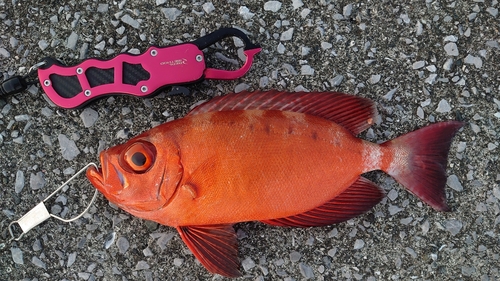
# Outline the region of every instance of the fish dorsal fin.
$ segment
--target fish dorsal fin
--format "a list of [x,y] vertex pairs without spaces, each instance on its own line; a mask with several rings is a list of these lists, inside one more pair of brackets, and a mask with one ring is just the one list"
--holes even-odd
[[189,112],[188,115],[194,115],[207,112],[218,111],[247,110],[276,110],[297,112],[308,114],[327,119],[341,125],[356,135],[368,128],[373,124],[377,111],[374,102],[368,99],[346,94],[335,92],[295,92],[295,93],[272,90],[270,91],[240,92],[214,98],[198,106]]
[[377,185],[365,178],[359,177],[356,182],[339,195],[326,203],[312,210],[296,215],[284,218],[261,221],[267,224],[278,226],[309,227],[314,226],[323,226],[343,222],[362,214],[366,212],[382,200],[386,193]]
[[176,227],[182,239],[196,257],[210,272],[222,275],[228,277],[237,277],[241,275],[239,270],[238,249],[236,234],[231,224],[222,224],[220,225],[194,226],[184,226]]

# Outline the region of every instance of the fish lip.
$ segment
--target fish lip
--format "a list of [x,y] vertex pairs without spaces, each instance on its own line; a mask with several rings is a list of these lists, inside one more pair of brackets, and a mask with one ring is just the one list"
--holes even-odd
[[87,174],[91,181],[97,189],[102,189],[104,186],[104,178],[101,167],[96,167],[92,166],[87,170]]

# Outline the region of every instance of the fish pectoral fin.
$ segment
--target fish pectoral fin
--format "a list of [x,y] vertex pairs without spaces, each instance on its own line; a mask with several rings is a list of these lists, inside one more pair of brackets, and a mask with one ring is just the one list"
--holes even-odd
[[317,226],[323,226],[343,222],[362,214],[369,210],[383,199],[385,192],[378,186],[364,177],[359,177],[357,181],[336,197],[316,208],[300,214],[288,217],[261,221],[269,225],[280,226],[306,227]]
[[176,227],[182,239],[195,256],[210,272],[222,275],[228,277],[237,277],[242,275],[239,270],[238,249],[236,234],[231,224],[222,224],[220,225],[194,226],[184,226]]

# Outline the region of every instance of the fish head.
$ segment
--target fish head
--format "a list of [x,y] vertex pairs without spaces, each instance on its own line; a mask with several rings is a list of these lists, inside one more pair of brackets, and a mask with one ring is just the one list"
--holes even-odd
[[183,170],[180,160],[178,148],[173,142],[163,139],[159,136],[151,135],[146,133],[134,138],[123,144],[105,150],[100,153],[101,168],[97,169],[93,167],[89,168],[86,174],[91,183],[111,202],[123,209],[139,217],[148,218],[147,214],[161,209],[166,206],[173,195],[182,176]]

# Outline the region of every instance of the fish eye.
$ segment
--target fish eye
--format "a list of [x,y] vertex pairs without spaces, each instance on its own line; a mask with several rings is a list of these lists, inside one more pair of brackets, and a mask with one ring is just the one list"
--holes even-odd
[[156,152],[154,145],[148,142],[142,141],[138,141],[127,148],[122,154],[121,161],[123,167],[127,168],[133,172],[142,173],[146,172],[153,164],[155,160]]

